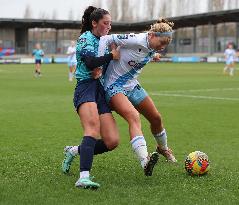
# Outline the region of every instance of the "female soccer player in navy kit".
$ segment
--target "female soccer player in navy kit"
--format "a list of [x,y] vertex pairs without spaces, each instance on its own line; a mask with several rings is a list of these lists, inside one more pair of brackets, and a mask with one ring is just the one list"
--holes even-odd
[[[98,45],[100,37],[107,34],[111,28],[111,17],[108,11],[90,6],[86,9],[82,18],[82,26],[81,35],[78,39],[76,49],[77,65],[75,74],[77,81],[74,96],[74,105],[79,116],[83,128],[84,136],[80,146],[65,147],[65,158],[62,164],[62,168],[65,173],[69,172],[70,166],[72,161],[77,154],[80,153],[80,177],[74,185],[78,187],[89,188],[98,188],[100,185],[92,180],[90,176],[90,171],[92,166],[94,154],[100,154],[114,149],[119,144],[119,136],[116,124],[110,109],[105,100],[105,93],[100,79],[94,79],[92,76],[95,68],[108,64],[113,59],[119,59],[119,51],[113,50],[101,57],[97,57]],[[103,139],[97,139],[100,135]]]

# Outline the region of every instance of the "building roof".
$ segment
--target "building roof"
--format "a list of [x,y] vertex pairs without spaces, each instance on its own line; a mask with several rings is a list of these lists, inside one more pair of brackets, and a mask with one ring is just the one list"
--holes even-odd
[[[199,25],[216,24],[224,22],[239,22],[239,9],[232,10],[220,11],[214,12],[204,13],[192,15],[173,17],[167,19],[174,22],[174,29],[188,27],[194,27]],[[68,29],[79,29],[81,26],[81,21],[61,20],[55,20],[33,19],[20,19],[0,18],[0,27],[11,28],[45,28]],[[112,31],[140,31],[148,29],[156,20],[147,21],[134,23],[116,22],[112,22]]]

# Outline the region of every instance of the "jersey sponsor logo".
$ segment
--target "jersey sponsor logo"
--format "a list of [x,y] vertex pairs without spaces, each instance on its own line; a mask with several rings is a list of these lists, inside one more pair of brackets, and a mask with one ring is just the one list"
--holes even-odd
[[150,60],[150,56],[146,56],[142,62],[137,62],[133,60],[128,61],[128,65],[133,68],[137,70],[139,70],[143,68]]
[[143,67],[146,63],[147,62],[143,62],[139,63],[141,62],[135,62],[137,61],[130,60],[128,63],[129,66],[137,70],[140,70],[142,67],[143,69]]
[[77,40],[80,42],[78,43],[82,43],[86,42],[87,39],[85,38],[81,38]]
[[121,40],[124,39],[128,39],[128,34],[119,34],[118,33],[117,38]]

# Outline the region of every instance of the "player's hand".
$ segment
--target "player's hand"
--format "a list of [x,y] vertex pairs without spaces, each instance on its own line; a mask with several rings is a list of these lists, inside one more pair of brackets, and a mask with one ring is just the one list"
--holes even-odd
[[156,52],[153,58],[154,61],[159,61],[161,57],[161,54],[157,53]]
[[97,78],[101,77],[102,73],[102,69],[98,67],[99,68],[94,68],[92,72],[92,78],[95,79],[99,79]]
[[113,60],[119,60],[120,58],[120,50],[119,52],[120,48],[121,47],[117,47],[116,44],[112,43],[114,44],[111,44],[110,48],[111,46],[111,52],[113,55]]

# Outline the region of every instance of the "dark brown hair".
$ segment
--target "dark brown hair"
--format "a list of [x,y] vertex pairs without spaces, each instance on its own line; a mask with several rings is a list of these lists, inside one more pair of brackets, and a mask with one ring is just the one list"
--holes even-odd
[[81,34],[87,31],[91,31],[93,27],[92,26],[92,21],[93,21],[97,22],[105,16],[103,15],[106,15],[110,13],[106,10],[99,8],[97,8],[93,6],[89,6],[84,12],[84,14],[82,18],[82,23]]

